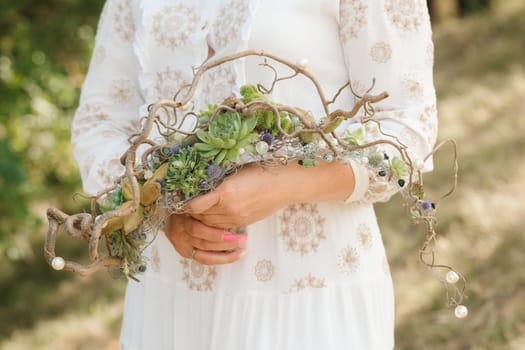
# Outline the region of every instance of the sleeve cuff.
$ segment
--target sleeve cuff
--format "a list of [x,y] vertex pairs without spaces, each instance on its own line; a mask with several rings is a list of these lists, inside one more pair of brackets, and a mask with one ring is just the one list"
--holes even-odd
[[368,171],[367,167],[352,160],[350,160],[350,164],[354,175],[354,181],[355,183],[353,192],[349,196],[343,203],[347,204],[350,203],[355,202],[363,198],[369,186],[369,180]]

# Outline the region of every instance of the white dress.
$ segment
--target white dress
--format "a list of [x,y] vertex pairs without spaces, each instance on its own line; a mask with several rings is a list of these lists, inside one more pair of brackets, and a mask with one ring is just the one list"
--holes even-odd
[[[240,1],[132,1],[116,0],[107,2],[100,24],[93,57],[73,126],[72,139],[87,193],[95,193],[121,172],[117,159],[125,149],[127,136],[137,128],[137,116],[144,114],[146,106],[161,97],[171,97],[182,83],[191,79],[191,64],[205,60],[210,45],[219,56],[244,48],[262,49],[294,61],[308,59],[308,68],[319,80],[329,97],[352,76],[355,91],[362,92],[375,76],[379,86],[375,91],[388,90],[393,96],[378,112],[385,128],[410,145],[413,154],[422,158],[431,148],[436,136],[436,119],[432,73],[430,30],[424,1],[263,0],[259,3]],[[230,265],[205,266],[179,255],[164,235],[160,234],[147,250],[149,266],[138,282],[128,282],[121,338],[121,349],[344,349],[373,350],[394,349],[394,303],[391,276],[372,204],[376,200],[386,200],[397,190],[387,186],[360,166],[355,166],[356,190],[345,203],[299,203],[282,209],[265,219],[248,226],[247,256]],[[249,60],[211,73],[195,100],[195,105],[202,106],[208,101],[218,101],[244,82],[269,84],[272,74],[259,66],[260,59]],[[315,116],[322,116],[322,109],[311,85],[304,79],[298,78],[279,83],[271,96],[273,100],[311,110]],[[351,108],[355,99],[346,91],[332,108]]]

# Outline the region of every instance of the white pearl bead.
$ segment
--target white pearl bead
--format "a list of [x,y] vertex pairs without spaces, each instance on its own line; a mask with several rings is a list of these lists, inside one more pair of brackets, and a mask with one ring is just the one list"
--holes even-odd
[[420,160],[421,159],[417,159],[414,161],[414,165],[417,170],[421,170],[423,169],[425,164],[424,161]]
[[454,271],[449,271],[446,275],[446,279],[447,283],[451,284],[455,284],[459,279],[459,275]]
[[455,309],[454,313],[457,318],[462,319],[466,317],[467,317],[468,313],[468,309],[466,306],[462,305],[458,305]]
[[54,270],[60,270],[64,269],[65,265],[65,262],[63,258],[61,257],[54,257],[51,264]]
[[267,153],[269,149],[269,144],[264,141],[259,141],[256,145],[256,149],[257,153],[261,155]]
[[366,157],[362,157],[361,159],[361,163],[364,164],[368,164],[369,160],[368,157],[364,156]]
[[300,68],[305,69],[307,68],[309,62],[308,59],[304,58],[300,59],[298,63],[297,63]]
[[246,148],[239,148],[239,155],[240,155],[244,154],[246,150],[244,149]]

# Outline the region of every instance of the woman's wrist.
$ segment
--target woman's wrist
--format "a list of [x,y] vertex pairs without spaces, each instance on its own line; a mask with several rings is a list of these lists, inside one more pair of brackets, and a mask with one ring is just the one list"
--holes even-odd
[[317,167],[306,168],[294,162],[282,167],[279,172],[280,182],[283,187],[279,189],[283,191],[288,205],[301,202],[332,201],[344,201],[352,194],[355,186],[355,180],[353,171],[351,166],[340,162],[322,163]]

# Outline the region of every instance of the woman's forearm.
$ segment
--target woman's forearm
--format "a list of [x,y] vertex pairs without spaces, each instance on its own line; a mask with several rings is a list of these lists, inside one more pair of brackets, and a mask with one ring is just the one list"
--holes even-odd
[[329,163],[322,162],[319,166],[308,168],[303,167],[295,162],[271,171],[275,171],[279,182],[281,182],[280,190],[284,190],[287,195],[290,203],[320,201],[343,201],[351,195],[354,189],[355,183],[354,174],[351,166],[337,161]]

